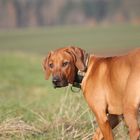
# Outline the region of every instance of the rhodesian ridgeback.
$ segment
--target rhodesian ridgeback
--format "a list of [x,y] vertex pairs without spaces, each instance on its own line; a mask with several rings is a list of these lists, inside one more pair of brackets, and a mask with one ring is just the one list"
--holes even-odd
[[[140,49],[137,49],[128,53],[128,54],[120,56],[108,57],[97,57],[94,55],[89,55],[83,50],[77,47],[71,47],[67,47],[55,50],[49,53],[43,62],[43,66],[45,71],[46,78],[47,80],[51,74],[52,76],[52,82],[55,88],[60,87],[64,87],[69,84],[79,83],[83,92],[85,98],[89,106],[95,115],[99,126],[96,131],[94,137],[93,135],[93,140],[112,140],[114,139],[113,135],[112,130],[119,122],[118,115],[123,115],[127,126],[128,126],[130,138],[132,140],[138,140],[139,136],[140,136],[140,132],[138,124],[138,112],[140,100]],[[80,73],[84,74],[82,81],[78,80]]]

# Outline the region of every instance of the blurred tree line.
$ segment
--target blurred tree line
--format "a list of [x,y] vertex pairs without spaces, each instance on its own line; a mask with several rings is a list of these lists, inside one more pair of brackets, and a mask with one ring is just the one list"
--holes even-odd
[[112,22],[119,22],[134,21],[140,23],[140,0],[0,0],[0,27],[16,27],[37,26],[51,25],[70,24],[93,24],[105,22],[111,23]]

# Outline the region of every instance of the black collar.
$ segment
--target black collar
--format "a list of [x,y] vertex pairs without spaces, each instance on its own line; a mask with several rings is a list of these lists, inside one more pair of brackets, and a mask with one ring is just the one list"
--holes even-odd
[[74,87],[81,88],[81,84],[84,77],[84,75],[79,75],[81,74],[77,73],[75,79],[75,80],[72,86]]
[[88,66],[89,58],[89,54],[86,54],[84,60],[85,66],[85,70],[83,71],[78,70],[78,71],[75,77],[75,80],[72,86],[74,87],[81,88],[81,84],[87,70]]

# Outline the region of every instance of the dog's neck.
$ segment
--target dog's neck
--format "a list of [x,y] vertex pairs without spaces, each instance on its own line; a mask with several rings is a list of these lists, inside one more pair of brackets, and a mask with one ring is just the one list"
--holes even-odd
[[81,84],[87,70],[88,66],[89,59],[90,55],[86,53],[83,61],[84,61],[85,67],[84,71],[78,70],[76,74],[74,83],[73,84],[74,87],[81,88]]

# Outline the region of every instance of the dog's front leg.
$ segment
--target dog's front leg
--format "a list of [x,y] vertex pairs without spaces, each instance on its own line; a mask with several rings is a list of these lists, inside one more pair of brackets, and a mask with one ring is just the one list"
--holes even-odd
[[105,140],[114,140],[113,137],[112,129],[109,122],[108,118],[105,111],[98,110],[98,112],[96,109],[95,113],[98,124],[102,133]]
[[[119,124],[120,120],[118,115],[116,115],[108,114],[108,119],[112,129],[114,128]],[[99,127],[97,128],[92,140],[103,140],[103,136],[101,131]]]
[[[96,87],[88,88],[92,86],[89,84],[87,84],[85,87],[83,86],[84,95],[87,102],[89,106],[95,115],[97,121],[100,129],[103,135],[104,140],[114,140],[113,137],[112,129],[108,119],[108,117],[106,113],[107,108],[107,104],[104,91],[103,90],[99,90],[101,89],[99,85],[99,87],[95,85],[94,86]],[[91,82],[89,81],[88,83],[92,83],[92,80]]]
[[[95,115],[97,121],[100,129],[97,131],[98,132],[101,134],[98,135],[102,134],[99,131],[100,130],[101,130],[104,140],[114,140],[111,126],[109,122],[108,117],[106,113],[106,106],[107,106],[105,102],[104,102],[105,100],[101,102],[99,101],[103,100],[103,98],[99,99],[101,98],[98,99],[92,98],[94,96],[86,96],[86,99],[89,105],[89,106]],[[98,97],[97,95],[96,97]],[[97,137],[99,138],[101,137]],[[99,140],[101,139],[97,139]],[[94,101],[96,102],[93,102]]]
[[97,128],[92,140],[103,140],[103,136],[101,131],[99,127]]

